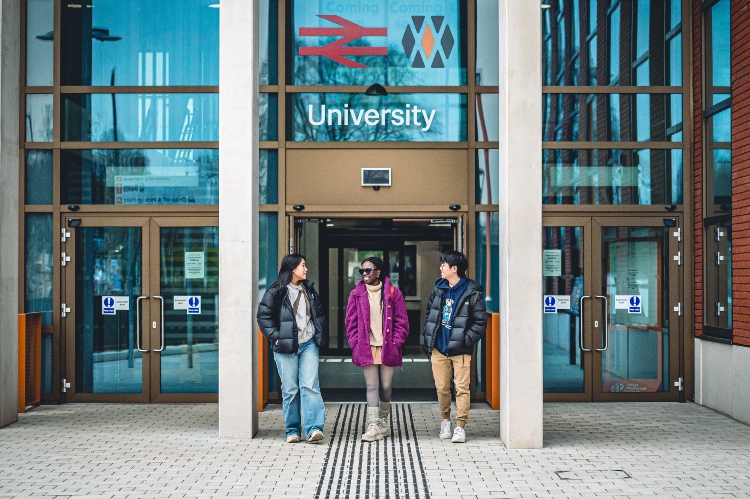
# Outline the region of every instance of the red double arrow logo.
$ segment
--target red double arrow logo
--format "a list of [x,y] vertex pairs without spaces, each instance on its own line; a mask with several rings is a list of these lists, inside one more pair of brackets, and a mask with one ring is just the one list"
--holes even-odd
[[336,15],[317,15],[321,18],[341,26],[340,28],[300,28],[299,36],[317,36],[342,37],[321,47],[308,47],[304,46],[299,48],[299,56],[323,56],[348,67],[357,68],[367,68],[367,66],[347,58],[346,56],[386,56],[388,52],[387,47],[383,46],[376,47],[362,46],[345,47],[344,45],[365,36],[387,36],[387,28],[367,28],[354,23]]

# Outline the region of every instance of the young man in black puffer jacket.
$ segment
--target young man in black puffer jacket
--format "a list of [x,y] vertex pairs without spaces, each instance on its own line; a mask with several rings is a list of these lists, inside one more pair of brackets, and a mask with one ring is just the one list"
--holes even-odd
[[[442,254],[440,268],[441,278],[436,281],[426,308],[426,322],[423,332],[425,345],[431,353],[431,361],[441,414],[443,419],[439,435],[441,439],[452,438],[452,443],[465,443],[465,425],[467,421],[470,403],[470,386],[471,359],[476,343],[485,335],[487,320],[486,308],[481,292],[483,288],[474,281],[466,277],[468,262],[466,255],[457,251],[450,251]],[[451,404],[450,383],[452,376],[456,392],[457,417],[455,430],[451,432],[450,412]]]

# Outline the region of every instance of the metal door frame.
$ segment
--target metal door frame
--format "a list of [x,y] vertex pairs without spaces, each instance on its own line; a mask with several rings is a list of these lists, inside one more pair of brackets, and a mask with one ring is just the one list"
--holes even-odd
[[543,227],[583,227],[584,272],[584,296],[606,296],[602,286],[601,252],[602,228],[615,226],[628,227],[665,227],[665,220],[672,219],[676,221],[676,227],[669,228],[668,247],[661,249],[667,254],[669,283],[669,346],[669,391],[652,393],[605,393],[601,391],[602,354],[595,349],[604,347],[601,335],[595,334],[593,324],[595,320],[604,323],[600,304],[595,304],[593,300],[583,300],[581,326],[581,335],[584,347],[593,351],[581,353],[584,370],[584,391],[580,393],[544,393],[544,402],[675,401],[684,400],[684,393],[679,386],[679,380],[685,378],[683,325],[685,304],[683,279],[684,253],[682,239],[684,233],[682,216],[678,214],[660,215],[612,216],[596,214],[589,216],[565,216],[556,214],[543,218]]
[[[75,328],[77,311],[75,306],[76,288],[75,268],[76,256],[75,241],[77,228],[120,227],[141,227],[141,268],[141,296],[149,296],[149,280],[145,274],[150,265],[149,254],[149,235],[150,216],[124,217],[66,214],[61,215],[61,228],[71,234],[60,246],[70,259],[61,269],[62,287],[64,294],[61,301],[71,310],[65,312],[65,316],[61,321],[61,330],[65,352],[64,380],[71,385],[67,388],[63,387],[64,402],[145,403],[150,402],[150,365],[148,353],[142,352],[142,392],[137,394],[118,393],[96,394],[76,392],[76,333]],[[140,311],[141,349],[150,351],[149,335],[144,333],[144,327],[148,326],[151,310],[149,300],[143,299]],[[81,221],[77,227],[69,227],[67,222],[72,219]]]

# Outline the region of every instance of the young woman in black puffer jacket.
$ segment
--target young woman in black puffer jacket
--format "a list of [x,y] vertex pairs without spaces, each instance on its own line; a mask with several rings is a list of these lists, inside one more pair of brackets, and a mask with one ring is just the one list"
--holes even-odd
[[290,254],[283,258],[278,278],[263,296],[257,314],[257,321],[262,333],[271,344],[282,384],[283,415],[286,428],[286,442],[291,443],[299,442],[301,437],[301,424],[304,420],[307,442],[318,442],[324,438],[323,432],[325,417],[325,409],[320,390],[318,376],[319,348],[327,334],[327,326],[320,298],[312,283],[306,280],[307,270],[305,259],[301,254]]

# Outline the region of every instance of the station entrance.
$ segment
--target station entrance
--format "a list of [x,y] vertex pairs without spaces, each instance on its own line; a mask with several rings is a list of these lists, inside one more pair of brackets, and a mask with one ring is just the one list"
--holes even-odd
[[[424,309],[435,281],[439,276],[439,260],[441,253],[454,249],[463,250],[465,245],[464,215],[427,218],[307,218],[289,216],[290,251],[300,252],[307,257],[308,279],[314,282],[328,308],[329,338],[320,350],[320,382],[325,401],[359,401],[365,398],[365,386],[361,369],[351,364],[351,350],[345,333],[344,320],[349,295],[360,280],[358,270],[362,261],[369,256],[377,256],[383,260],[393,285],[399,287],[405,298],[410,331],[403,349],[404,362],[394,378],[394,400],[435,401],[436,395],[429,358],[423,343],[421,332],[424,324]],[[475,396],[476,383],[472,383],[472,395]]]

